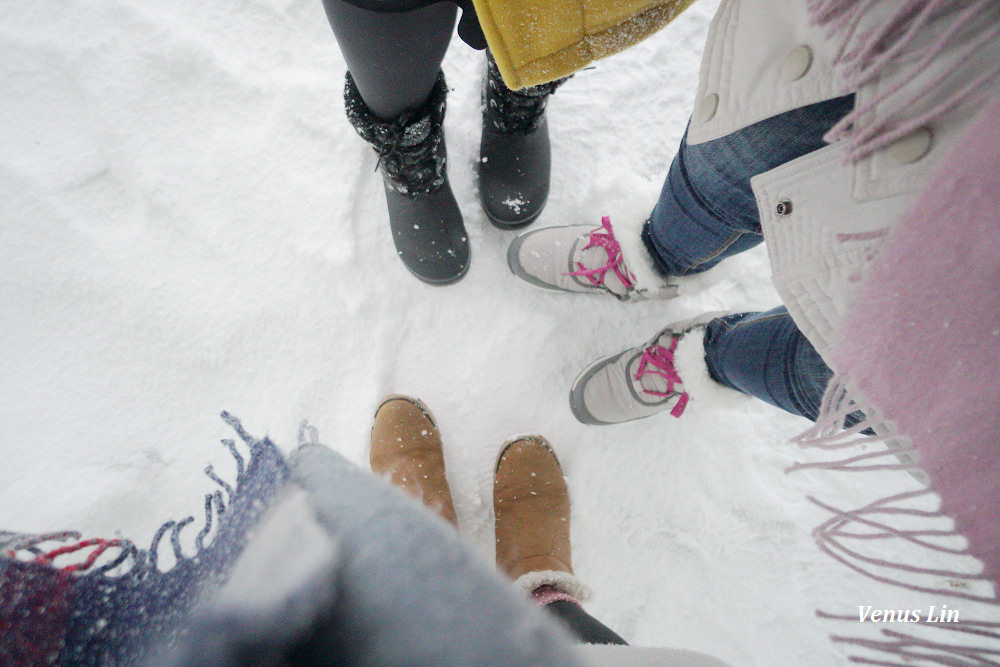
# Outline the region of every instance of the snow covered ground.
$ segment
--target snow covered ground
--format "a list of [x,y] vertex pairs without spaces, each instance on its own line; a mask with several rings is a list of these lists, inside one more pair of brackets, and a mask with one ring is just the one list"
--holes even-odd
[[[561,455],[574,503],[574,547],[577,572],[597,593],[588,610],[635,644],[699,649],[738,665],[829,665],[844,661],[816,607],[850,615],[861,604],[900,606],[819,553],[808,533],[823,516],[804,499],[808,492],[850,504],[872,485],[882,490],[916,488],[903,472],[854,477],[783,470],[807,456],[786,441],[809,424],[756,400],[691,405],[681,420],[665,416],[616,427],[584,427],[572,419],[566,396],[577,371],[595,358],[642,341],[666,323],[713,309],[765,309],[777,305],[763,247],[727,263],[706,291],[669,302],[623,305],[614,300],[546,294],[519,283],[503,261],[512,234],[491,227],[478,206],[473,163],[477,156],[482,56],[455,39],[443,66],[451,89],[446,126],[452,184],[466,218],[473,249],[473,268],[459,285],[434,289],[413,279],[394,255],[375,157],[344,120],[342,98],[344,65],[318,0],[241,0],[231,3],[67,0],[61,3],[10,3],[0,24],[0,424],[0,528],[31,532],[76,528],[88,536],[121,534],[145,545],[163,520],[199,513],[202,494],[214,487],[200,472],[211,461],[225,474],[233,466],[217,441],[232,434],[218,416],[223,408],[242,418],[249,431],[291,449],[302,418],[318,427],[323,441],[363,465],[371,414],[381,395],[411,393],[428,403],[441,424],[461,528],[478,550],[491,557],[491,467],[499,445],[515,433],[541,432]],[[652,39],[579,74],[560,90],[550,104],[554,162],[551,201],[536,226],[588,222],[654,201],[691,108],[702,44],[716,1],[703,0]]]

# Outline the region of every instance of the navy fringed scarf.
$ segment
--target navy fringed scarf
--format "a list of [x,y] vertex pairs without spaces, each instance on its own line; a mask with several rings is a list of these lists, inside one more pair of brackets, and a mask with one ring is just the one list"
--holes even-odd
[[[205,524],[196,537],[197,554],[185,557],[180,548],[180,532],[195,520],[191,517],[162,524],[148,549],[140,549],[127,539],[85,539],[75,532],[28,535],[0,532],[0,665],[70,664],[75,665],[136,664],[155,646],[176,641],[191,608],[203,592],[212,590],[224,579],[246,544],[247,536],[289,476],[289,469],[280,453],[269,440],[253,440],[232,415],[221,414],[250,448],[250,460],[246,463],[232,440],[223,441],[233,454],[238,470],[235,488],[225,482],[209,467],[205,472],[223,488],[205,497]],[[165,573],[156,567],[159,543],[169,530],[176,564]],[[214,522],[218,524],[213,540],[204,544]]]

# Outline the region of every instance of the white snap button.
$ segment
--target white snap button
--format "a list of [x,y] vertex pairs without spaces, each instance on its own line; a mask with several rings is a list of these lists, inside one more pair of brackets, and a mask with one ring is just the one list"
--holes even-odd
[[716,114],[718,108],[719,98],[717,94],[712,93],[704,97],[699,105],[698,115],[701,122],[706,122],[712,119]]
[[928,153],[931,147],[933,139],[932,131],[926,127],[922,127],[893,142],[886,150],[889,156],[899,164],[909,164],[918,161]]
[[781,65],[781,74],[783,79],[787,81],[794,81],[802,78],[807,73],[811,66],[813,58],[811,49],[805,45],[801,45],[792,49],[785,57]]

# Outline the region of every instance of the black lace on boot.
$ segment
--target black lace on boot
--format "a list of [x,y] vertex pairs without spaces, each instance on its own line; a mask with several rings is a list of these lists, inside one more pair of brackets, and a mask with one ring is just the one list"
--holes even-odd
[[495,130],[503,134],[528,134],[536,130],[540,122],[550,95],[570,77],[565,78],[516,91],[510,89],[504,82],[497,65],[491,54],[487,51],[488,66],[485,99],[485,115]]
[[360,136],[374,148],[379,157],[375,170],[381,167],[387,184],[395,191],[407,197],[415,197],[434,193],[442,187],[447,178],[442,126],[447,90],[443,73],[439,74],[428,100],[419,108],[405,111],[394,119],[384,120],[376,116],[363,101],[351,74],[347,72],[345,89],[345,110],[349,121]]

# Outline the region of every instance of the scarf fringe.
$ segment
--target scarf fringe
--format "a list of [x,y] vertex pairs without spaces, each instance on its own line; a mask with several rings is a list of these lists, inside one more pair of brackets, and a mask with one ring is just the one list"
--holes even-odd
[[[891,494],[854,509],[843,509],[809,495],[806,499],[830,515],[811,532],[819,550],[845,567],[874,581],[911,591],[935,596],[947,604],[959,601],[989,608],[1000,607],[1000,600],[991,579],[974,570],[982,565],[972,557],[950,518],[938,509],[939,498],[931,488]],[[857,472],[876,470],[920,471],[912,455],[917,454],[889,421],[868,408],[842,377],[837,376],[828,384],[815,425],[792,440],[802,448],[831,452],[832,460],[794,464],[785,471],[818,470]],[[879,639],[860,636],[830,635],[834,642],[893,656],[906,662],[895,662],[863,655],[849,655],[851,663],[875,665],[903,665],[926,664],[963,665],[1000,664],[1000,631],[1000,622],[963,616],[958,623],[919,622],[908,625],[961,635],[935,635],[929,638],[882,628]],[[917,548],[917,559],[930,556],[948,561],[950,567],[932,567],[883,558],[872,553],[873,548],[891,541]],[[843,426],[845,417],[860,410],[867,418],[846,430]],[[985,647],[949,643],[948,638],[958,636],[988,643]],[[838,615],[818,610],[819,618],[858,622],[858,616]],[[892,464],[872,464],[880,459],[899,456],[912,458]],[[844,450],[874,446],[883,449],[857,454]]]
[[[928,110],[915,117],[907,117],[914,105],[938,91],[974,53],[1000,38],[1000,24],[996,21],[996,0],[929,0],[925,2],[902,2],[884,22],[865,31],[860,28],[862,20],[876,5],[876,0],[809,0],[808,9],[812,22],[827,28],[827,37],[841,42],[832,63],[841,76],[840,92],[846,94],[857,90],[891,68],[905,65],[908,72],[893,85],[847,115],[827,132],[824,138],[829,144],[842,139],[848,141],[845,161],[856,162],[874,151],[884,147],[962,105],[981,103],[988,84],[1000,74],[1000,63],[990,63],[981,74]],[[949,56],[950,65],[929,82],[914,90],[910,84],[945,53],[953,48],[957,51]],[[926,34],[930,25],[949,14],[956,14],[930,44],[915,48],[915,43]],[[874,109],[882,105],[886,107],[875,121],[871,121]]]
[[[847,644],[867,649],[874,652],[882,652],[897,656],[906,662],[891,662],[860,655],[852,655],[848,657],[849,661],[856,664],[883,665],[906,667],[918,664],[963,665],[996,665],[1000,659],[1000,650],[992,648],[976,647],[960,644],[946,643],[943,637],[939,641],[889,629],[882,629],[881,634],[885,639],[866,639],[833,635],[830,639],[836,643]],[[969,630],[949,625],[922,621],[914,624],[926,629],[974,634],[992,639],[999,639],[1000,635],[988,632]],[[856,618],[827,615],[821,617],[840,620],[857,620]],[[996,626],[1000,624],[983,623],[982,625]],[[923,649],[919,653],[913,649]]]
[[[229,451],[236,465],[237,471],[234,487],[219,476],[210,464],[203,472],[221,488],[204,496],[204,518],[201,528],[194,537],[195,553],[190,556],[184,555],[181,543],[181,533],[196,521],[192,515],[178,521],[168,520],[158,527],[148,549],[140,549],[130,540],[122,538],[110,539],[91,538],[82,540],[82,534],[76,531],[63,531],[39,534],[28,534],[0,531],[0,552],[13,559],[53,566],[56,558],[78,553],[77,561],[58,565],[63,572],[115,578],[126,575],[142,576],[158,570],[160,543],[168,532],[175,564],[196,559],[212,542],[205,543],[213,528],[225,513],[247,477],[247,463],[233,439],[223,439],[222,443]],[[238,419],[227,412],[222,412],[221,417],[231,427],[250,450],[252,460],[265,445],[247,433]],[[118,554],[98,566],[92,567],[103,557],[117,549]]]

